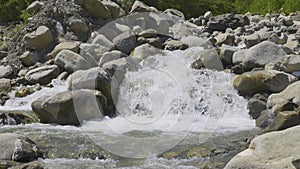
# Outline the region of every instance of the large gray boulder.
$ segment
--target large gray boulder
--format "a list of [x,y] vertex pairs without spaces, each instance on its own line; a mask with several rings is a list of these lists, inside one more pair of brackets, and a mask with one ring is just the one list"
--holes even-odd
[[103,117],[103,115],[106,115],[107,101],[105,96],[101,92],[94,90],[89,90],[84,89],[80,90],[77,90],[61,92],[54,95],[47,95],[42,97],[38,99],[32,103],[32,108],[39,116],[42,123],[53,123],[63,125],[79,125],[83,120],[98,119]]
[[25,77],[26,81],[30,84],[34,84],[38,83],[42,85],[48,84],[49,83],[54,79],[60,74],[60,70],[58,66],[56,65],[48,65],[44,66],[31,70],[30,71],[26,73]]
[[233,84],[236,89],[242,94],[247,95],[252,95],[261,92],[280,92],[282,91],[288,86],[294,82],[298,79],[292,75],[282,72],[274,70],[262,70],[260,71],[247,72],[241,75],[237,76],[234,80]]
[[69,50],[62,50],[57,54],[55,58],[54,63],[62,68],[68,72],[68,73],[72,73],[78,70],[85,70],[91,67],[91,65],[80,55]]
[[38,49],[39,50],[48,48],[52,43],[53,43],[54,39],[53,35],[51,31],[48,27],[44,26],[39,26],[34,32],[26,34],[23,38],[24,44],[26,47]]
[[259,43],[259,44],[252,47],[247,51],[246,56],[243,62],[243,67],[246,69],[252,69],[256,67],[263,67],[267,64],[271,63],[275,63],[278,61],[286,54],[284,50],[280,47],[273,43],[268,41],[266,41]]
[[21,162],[29,162],[35,160],[39,157],[41,156],[40,151],[37,145],[31,140],[23,136],[18,134],[8,133],[1,133],[0,136],[0,160],[9,160]]
[[300,145],[299,141],[300,135],[300,126],[297,126],[283,131],[273,132],[262,135],[252,140],[250,145],[248,149],[242,152],[237,155],[226,165],[225,169],[236,169],[240,168],[245,169],[252,169],[256,168],[263,169],[296,169],[292,162],[300,159]]
[[107,113],[108,114],[113,116],[114,110],[111,88],[112,79],[109,73],[98,67],[94,67],[87,70],[80,70],[73,73],[69,78],[69,82],[68,86],[69,90],[74,90],[85,89],[96,90],[101,91],[106,98],[107,98],[108,106],[111,106]]

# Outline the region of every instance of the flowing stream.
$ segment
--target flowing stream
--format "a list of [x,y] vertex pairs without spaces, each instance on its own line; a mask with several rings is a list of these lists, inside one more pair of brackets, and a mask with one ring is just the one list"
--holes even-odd
[[[232,86],[233,74],[203,69],[197,70],[191,68],[191,64],[204,50],[200,48],[191,48],[187,50],[169,52],[164,56],[160,55],[150,56],[141,63],[143,68],[136,72],[127,72],[119,90],[118,98],[115,100],[118,116],[114,118],[97,119],[83,123],[81,127],[47,125],[43,124],[36,124],[13,126],[5,126],[0,128],[0,132],[13,132],[28,135],[43,135],[64,137],[68,140],[73,138],[77,134],[90,140],[103,149],[126,159],[115,158],[104,160],[97,157],[93,159],[89,158],[69,159],[64,158],[50,159],[40,159],[41,162],[45,163],[51,168],[154,168],[182,168],[186,169],[197,168],[195,164],[201,163],[204,159],[200,157],[181,159],[168,159],[157,156],[179,145],[190,145],[204,143],[215,137],[241,131],[255,129],[254,121],[248,116],[247,101],[236,92]],[[45,88],[24,98],[13,98],[14,92],[10,93],[12,97],[0,110],[30,110],[32,101],[43,94],[59,92],[67,90],[67,82],[53,81],[53,88]],[[76,148],[83,149],[88,145],[82,144]],[[133,158],[143,158],[142,162]],[[70,138],[66,135],[70,134]]]

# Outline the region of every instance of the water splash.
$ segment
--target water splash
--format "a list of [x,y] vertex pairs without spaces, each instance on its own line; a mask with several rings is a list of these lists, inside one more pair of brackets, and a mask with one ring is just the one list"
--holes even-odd
[[249,117],[247,107],[247,100],[240,96],[232,86],[234,75],[227,73],[204,69],[198,70],[191,68],[191,63],[204,51],[203,48],[196,47],[183,51],[177,51],[169,52],[166,56],[158,55],[149,57],[142,62],[143,69],[137,72],[127,72],[124,80],[120,87],[118,98],[116,105],[119,116],[113,119],[107,118],[98,125],[96,121],[85,124],[85,127],[90,129],[96,127],[106,131],[108,126],[108,133],[112,131],[119,134],[134,130],[157,131],[163,131],[172,132],[176,131],[211,132],[215,132],[236,131],[254,128],[254,121]]

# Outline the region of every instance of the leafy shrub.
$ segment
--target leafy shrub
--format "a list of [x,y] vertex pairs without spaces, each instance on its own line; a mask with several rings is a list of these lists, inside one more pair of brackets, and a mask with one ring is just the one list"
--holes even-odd
[[8,21],[22,20],[26,20],[28,16],[28,14],[26,14],[25,10],[27,7],[27,6],[31,4],[34,0],[0,0],[0,17],[1,21],[7,22]]

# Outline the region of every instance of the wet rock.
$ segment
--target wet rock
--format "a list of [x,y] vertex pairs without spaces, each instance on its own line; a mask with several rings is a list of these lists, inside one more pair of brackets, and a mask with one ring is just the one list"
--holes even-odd
[[195,57],[196,57],[196,62],[198,59],[198,61],[202,60],[201,61],[207,69],[217,70],[220,71],[224,70],[224,68],[220,58],[215,48],[210,48],[212,49],[208,49],[202,52],[197,54]]
[[11,169],[46,169],[48,168],[44,163],[37,161],[33,161],[35,162],[31,162],[29,163],[16,165],[10,168]]
[[40,152],[36,144],[31,140],[21,135],[9,133],[1,133],[0,136],[0,148],[1,152],[0,157],[1,160],[9,160],[21,162],[28,162],[32,161],[36,159],[40,156]]
[[263,101],[256,98],[251,98],[248,102],[248,103],[247,107],[249,111],[249,115],[254,119],[258,119],[256,118],[260,117],[262,111],[266,110],[267,108],[267,103]]
[[60,70],[58,66],[54,65],[48,65],[44,66],[31,70],[30,71],[26,73],[25,77],[26,81],[30,84],[34,84],[38,83],[42,85],[48,84],[49,83],[54,79],[60,74]]
[[0,168],[2,169],[6,169],[20,164],[21,163],[13,161],[7,160],[0,160]]
[[65,70],[69,73],[72,73],[78,70],[85,70],[91,67],[89,63],[81,56],[80,55],[69,50],[62,50],[57,54],[55,58],[54,63],[59,66]]
[[34,32],[26,34],[23,39],[24,45],[29,48],[34,48],[39,50],[47,48],[53,43],[54,39],[51,31],[48,27],[44,26],[39,26]]
[[270,110],[265,110],[261,112],[259,117],[256,120],[256,127],[260,127],[260,128],[264,129],[271,124],[271,123],[274,119],[274,113]]
[[9,66],[0,66],[0,78],[6,78],[10,76],[11,74],[12,76],[13,71],[12,67],[8,65]]
[[286,54],[285,51],[275,44],[271,42],[266,41],[252,47],[246,52],[246,56],[243,62],[243,65],[245,69],[252,69],[256,67],[264,67],[266,64],[271,63],[275,63],[278,61]]
[[43,6],[44,6],[44,3],[39,1],[35,1],[29,5],[26,9],[27,12],[31,14],[35,14],[40,11]]
[[149,6],[140,1],[138,1],[136,0],[132,6],[130,12],[130,13],[134,13],[139,12],[139,13],[146,12],[155,12],[159,11],[157,9],[153,7],[149,7]]
[[100,59],[99,66],[102,67],[105,63],[115,60],[125,57],[127,57],[127,55],[117,50],[115,50],[113,51],[104,53],[102,58]]
[[68,50],[72,51],[76,53],[80,52],[79,51],[80,42],[65,42],[61,43],[56,46],[55,47],[51,53],[49,54],[50,58],[55,58],[58,53],[63,50]]
[[33,112],[27,111],[1,111],[0,114],[0,126],[9,125],[14,125],[27,124],[36,123],[40,122],[38,115]]
[[195,158],[199,157],[206,160],[201,161],[201,163],[197,162],[196,168],[223,168],[230,159],[234,156],[241,151],[245,150],[249,145],[248,141],[252,139],[255,135],[255,133],[260,133],[257,131],[244,131],[242,132],[238,132],[234,134],[230,134],[225,136],[219,136],[210,138],[206,141],[202,143],[202,142],[195,145],[178,145],[170,150],[158,156],[168,159],[184,159]]
[[15,97],[25,97],[29,95],[34,93],[35,92],[39,90],[41,90],[41,86],[38,84],[35,85],[30,87],[21,87],[20,89],[16,90]]
[[119,35],[113,39],[113,42],[116,48],[122,52],[126,54],[128,54],[135,48],[135,44],[137,39],[136,40],[136,35],[132,32],[130,31],[126,31],[128,32],[125,32]]
[[260,43],[261,41],[260,36],[258,34],[254,33],[254,34],[249,35],[245,37],[245,44],[247,48],[251,48],[251,47],[256,45]]
[[173,50],[184,50],[188,48],[189,46],[177,40],[169,40],[164,43],[165,48],[164,46],[165,50],[175,51]]
[[80,3],[83,4],[84,7],[91,17],[98,18],[107,19],[111,17],[111,13],[107,7],[99,0],[80,0]]
[[237,64],[239,65],[235,65],[231,67],[232,74],[233,73],[234,73],[239,75],[244,73],[245,71],[242,66],[241,64]]
[[40,56],[39,53],[35,52],[30,52],[28,51],[24,53],[19,57],[20,60],[24,65],[30,67],[28,66],[32,66],[36,64],[36,62],[39,62],[43,61],[43,57]]
[[11,80],[10,79],[2,78],[0,80],[0,92],[10,92],[11,90]]
[[101,92],[94,90],[87,90],[84,89],[80,90],[67,91],[48,96],[44,96],[38,99],[32,103],[32,108],[39,116],[42,123],[52,123],[64,125],[79,125],[83,120],[98,119],[103,117],[103,115],[106,115],[107,101],[105,96]]
[[239,50],[239,48],[233,47],[226,45],[222,45],[220,53],[220,57],[224,64],[225,65],[232,65],[233,63],[233,54]]
[[232,169],[241,168],[245,169],[262,168],[295,168],[291,162],[300,158],[299,155],[300,148],[298,140],[300,131],[300,127],[298,126],[284,131],[268,133],[260,136],[252,140],[250,145],[248,149],[235,156],[226,166],[225,169]]
[[250,21],[248,17],[246,16],[241,17],[238,15],[229,14],[226,14],[217,16],[211,18],[207,24],[207,31],[211,33],[214,31],[219,31],[223,32],[228,28],[230,28],[235,29],[239,27],[243,27],[250,24]]
[[273,70],[263,70],[259,71],[247,72],[243,74],[236,77],[233,84],[236,89],[242,94],[248,95],[252,95],[261,92],[280,92],[284,90],[289,85],[297,80],[293,75],[287,74],[286,73]]
[[109,73],[98,67],[96,67],[86,70],[80,70],[75,72],[71,75],[70,76],[69,84],[68,88],[71,90],[88,89],[101,91],[103,94],[107,99],[108,106],[112,106],[106,109],[110,109],[105,112],[105,113],[110,116],[114,115],[114,107],[111,90],[112,84],[112,80]]

